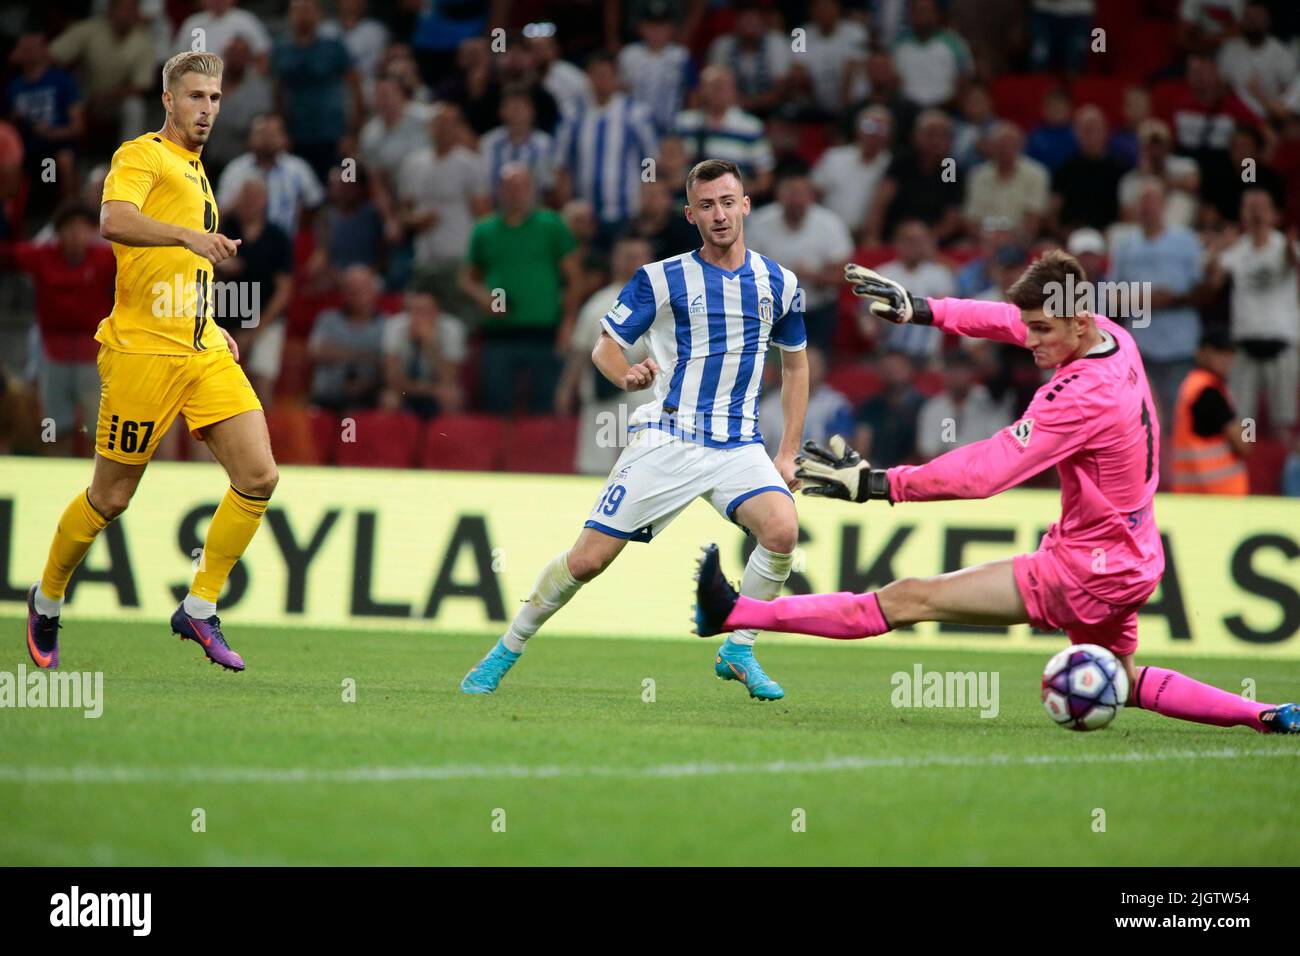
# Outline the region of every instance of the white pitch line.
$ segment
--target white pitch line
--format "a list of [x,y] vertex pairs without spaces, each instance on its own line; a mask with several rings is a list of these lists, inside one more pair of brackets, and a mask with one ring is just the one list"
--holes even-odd
[[829,757],[818,761],[779,761],[744,763],[702,762],[643,766],[584,766],[458,765],[334,768],[279,768],[82,766],[0,766],[0,784],[119,784],[258,783],[262,784],[355,783],[489,779],[642,778],[673,779],[742,774],[779,775],[884,769],[920,769],[932,767],[982,768],[1045,765],[1126,764],[1186,760],[1225,760],[1300,757],[1300,751],[1258,751],[1223,748],[1215,750],[1183,750],[1090,754],[988,755],[868,756]]

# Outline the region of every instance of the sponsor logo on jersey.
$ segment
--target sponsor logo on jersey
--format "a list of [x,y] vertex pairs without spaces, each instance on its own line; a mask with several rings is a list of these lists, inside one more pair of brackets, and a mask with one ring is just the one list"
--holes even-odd
[[1027,448],[1031,438],[1034,420],[1030,419],[1022,419],[1009,428],[1012,435],[1022,448]]
[[689,307],[689,314],[693,316],[705,314],[706,310],[703,293],[701,293],[692,300]]
[[618,323],[625,322],[631,313],[631,309],[620,301],[618,301],[611,310],[607,313],[606,318]]

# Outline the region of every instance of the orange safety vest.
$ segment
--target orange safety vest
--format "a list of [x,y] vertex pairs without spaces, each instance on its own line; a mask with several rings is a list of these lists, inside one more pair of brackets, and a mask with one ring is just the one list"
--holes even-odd
[[1249,493],[1248,473],[1244,463],[1222,433],[1204,438],[1193,430],[1192,407],[1205,388],[1214,387],[1226,393],[1226,386],[1221,378],[1205,368],[1194,368],[1180,386],[1175,407],[1173,437],[1173,472],[1171,488],[1173,492],[1230,495],[1245,495]]

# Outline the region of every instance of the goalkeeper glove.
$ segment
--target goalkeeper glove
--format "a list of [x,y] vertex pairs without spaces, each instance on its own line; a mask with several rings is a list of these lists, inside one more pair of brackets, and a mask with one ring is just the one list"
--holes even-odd
[[811,440],[804,443],[803,454],[796,458],[796,477],[808,483],[801,491],[805,495],[829,497],[858,502],[874,499],[891,500],[887,472],[883,469],[873,469],[855,450],[849,448],[841,435],[833,435],[829,441],[829,449]]
[[933,320],[932,312],[925,297],[913,298],[901,284],[875,271],[853,263],[845,265],[845,280],[851,284],[854,294],[869,301],[869,309],[873,315],[897,324],[910,323],[929,325]]

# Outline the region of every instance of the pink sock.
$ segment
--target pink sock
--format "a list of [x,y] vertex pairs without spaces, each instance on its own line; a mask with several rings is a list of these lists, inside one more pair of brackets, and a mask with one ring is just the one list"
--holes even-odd
[[724,623],[728,630],[751,628],[771,631],[810,634],[839,639],[858,639],[881,634],[891,629],[882,613],[876,593],[839,592],[841,593],[783,596],[768,602],[741,596]]
[[1245,698],[1200,682],[1174,671],[1154,666],[1146,666],[1139,671],[1136,698],[1137,706],[1174,718],[1224,727],[1242,725],[1263,732],[1265,728],[1257,715],[1273,706]]

